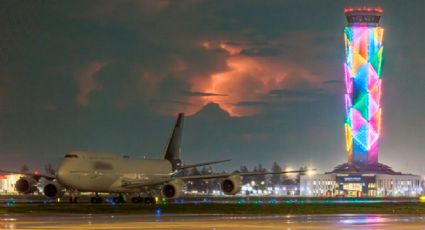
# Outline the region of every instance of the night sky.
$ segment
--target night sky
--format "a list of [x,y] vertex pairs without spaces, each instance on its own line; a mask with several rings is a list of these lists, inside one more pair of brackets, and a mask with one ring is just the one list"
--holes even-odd
[[343,9],[348,6],[381,6],[384,11],[381,25],[385,28],[384,41],[383,89],[383,129],[379,160],[399,171],[425,174],[425,42],[425,0],[350,1],[322,0],[300,1],[168,1],[164,0],[140,1],[15,1],[3,0],[0,6],[0,169],[19,169],[24,163],[35,169],[49,162],[56,165],[64,154],[74,149],[104,151],[154,158],[159,158],[178,112],[187,113],[182,150],[183,162],[190,163],[223,159],[233,160],[215,169],[231,171],[242,165],[253,166],[260,163],[269,168],[274,161],[294,167],[308,165],[328,172],[337,164],[346,162],[344,131],[344,73],[343,69],[344,55],[343,28],[345,24]]

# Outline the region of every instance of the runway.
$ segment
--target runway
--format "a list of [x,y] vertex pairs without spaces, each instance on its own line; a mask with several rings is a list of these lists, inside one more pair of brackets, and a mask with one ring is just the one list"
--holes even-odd
[[47,214],[9,214],[1,215],[0,220],[0,228],[5,229],[61,229],[65,230],[74,229],[95,229],[99,230],[108,229],[218,229],[223,230],[246,229],[425,229],[425,215],[408,215],[356,214],[322,215],[268,215],[270,216],[259,215],[162,215],[158,213],[155,215],[104,215],[70,214],[65,215]]
[[[197,203],[238,203],[236,202],[245,203],[277,203],[275,204],[284,203],[354,203],[352,202],[361,203],[418,203],[419,201],[417,197],[402,197],[374,198],[327,198],[319,197],[275,196],[190,196],[186,197],[182,197],[177,199],[170,199],[169,202],[178,204]],[[65,196],[60,199],[51,199],[41,195],[0,195],[0,204],[8,204],[12,203],[29,205],[30,204],[39,204],[62,203],[69,203],[69,197]],[[79,203],[90,203],[91,195],[83,195],[79,197]],[[102,196],[106,204],[113,199],[109,196]]]

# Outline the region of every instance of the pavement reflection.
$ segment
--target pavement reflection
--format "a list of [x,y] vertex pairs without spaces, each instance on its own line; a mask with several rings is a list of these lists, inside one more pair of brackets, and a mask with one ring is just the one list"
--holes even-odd
[[0,228],[7,229],[223,229],[227,230],[234,229],[425,229],[425,215],[408,215],[356,214],[322,215],[210,215],[199,215],[195,214],[191,215],[112,215],[69,214],[67,215],[61,214],[5,214],[0,216]]

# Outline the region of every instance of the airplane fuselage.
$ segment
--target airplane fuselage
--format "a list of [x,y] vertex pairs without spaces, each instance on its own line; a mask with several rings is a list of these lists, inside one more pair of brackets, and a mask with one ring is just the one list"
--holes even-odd
[[71,152],[65,156],[57,171],[57,179],[63,186],[83,192],[106,192],[110,193],[127,192],[142,192],[146,186],[160,185],[170,180],[170,176],[172,172],[172,168],[171,164],[168,160],[158,159],[149,159],[131,158],[108,153],[84,152]]

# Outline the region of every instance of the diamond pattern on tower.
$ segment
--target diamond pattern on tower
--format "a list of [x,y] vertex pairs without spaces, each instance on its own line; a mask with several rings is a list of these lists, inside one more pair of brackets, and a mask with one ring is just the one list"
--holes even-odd
[[382,58],[383,49],[382,45],[383,29],[379,27],[360,26],[345,27],[344,32],[346,55],[346,60],[344,68],[345,73],[346,93],[345,97],[346,121],[345,127],[346,143],[346,147],[349,157],[349,161],[358,164],[372,164],[377,163],[377,158],[379,138],[381,131],[381,117],[382,111],[380,107],[381,85],[381,80]]

